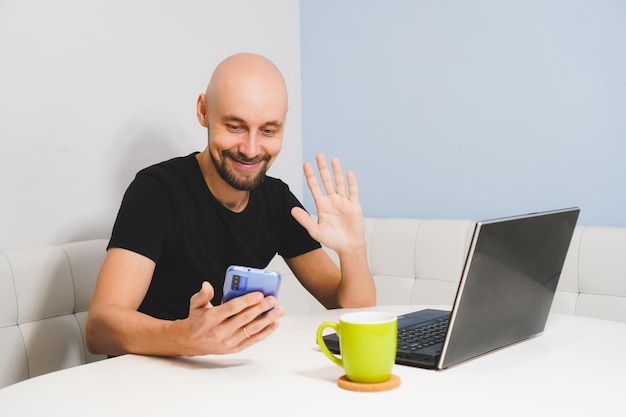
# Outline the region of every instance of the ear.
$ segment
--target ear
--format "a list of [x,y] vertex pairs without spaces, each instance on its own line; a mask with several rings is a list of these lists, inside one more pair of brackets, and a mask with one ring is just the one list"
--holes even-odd
[[205,94],[199,94],[197,101],[197,117],[200,124],[205,127],[208,127],[207,106],[206,103],[206,98]]

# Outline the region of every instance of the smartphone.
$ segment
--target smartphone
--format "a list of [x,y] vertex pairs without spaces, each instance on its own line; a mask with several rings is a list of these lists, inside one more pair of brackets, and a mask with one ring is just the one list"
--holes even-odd
[[281,275],[277,272],[249,267],[233,265],[227,268],[223,290],[223,294],[222,303],[234,298],[250,292],[260,291],[266,296],[272,296],[277,297],[281,281]]

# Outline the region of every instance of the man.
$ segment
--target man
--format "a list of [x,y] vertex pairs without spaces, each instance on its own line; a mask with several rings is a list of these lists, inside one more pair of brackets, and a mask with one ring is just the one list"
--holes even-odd
[[[237,352],[269,336],[277,327],[284,310],[273,297],[254,292],[220,304],[225,270],[231,264],[262,268],[279,252],[301,283],[327,308],[371,306],[375,304],[375,289],[367,261],[362,212],[359,204],[356,177],[350,172],[344,177],[339,160],[332,160],[330,169],[323,155],[316,158],[324,193],[309,163],[304,166],[305,176],[317,208],[318,220],[314,222],[282,181],[264,175],[281,149],[288,105],[285,81],[273,63],[259,55],[243,53],[231,56],[217,66],[204,95],[200,94],[197,103],[197,119],[208,130],[208,144],[204,151],[161,163],[139,172],[125,194],[112,234],[107,253],[99,274],[87,322],[87,344],[90,352],[111,355],[130,353],[169,356],[189,356]],[[339,269],[321,248],[320,243],[336,251],[341,259]]]

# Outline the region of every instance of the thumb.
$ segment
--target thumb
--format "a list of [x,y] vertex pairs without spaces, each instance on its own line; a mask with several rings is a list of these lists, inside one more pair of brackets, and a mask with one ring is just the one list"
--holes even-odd
[[291,213],[292,217],[306,229],[313,238],[314,227],[315,229],[316,224],[311,217],[305,210],[301,208],[296,206],[291,209]]
[[212,307],[212,304],[210,302],[214,296],[214,290],[212,286],[208,281],[203,281],[200,291],[193,295],[190,300],[190,310],[201,308],[205,308]]

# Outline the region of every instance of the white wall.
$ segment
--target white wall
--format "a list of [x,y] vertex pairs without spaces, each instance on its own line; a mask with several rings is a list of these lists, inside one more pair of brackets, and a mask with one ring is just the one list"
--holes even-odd
[[250,51],[266,55],[280,67],[287,81],[290,94],[290,108],[283,152],[271,171],[272,175],[283,178],[298,196],[302,196],[299,5],[293,0],[184,0],[180,1],[152,0],[87,0],[0,0],[0,250],[4,250],[99,237],[108,237],[124,191],[136,172],[149,164],[202,149],[206,144],[206,131],[199,126],[195,117],[195,104],[198,93],[204,90],[214,67],[222,59],[235,52]]
[[[301,0],[304,160],[311,160],[318,151],[343,158],[344,168],[356,170],[364,213],[370,216],[440,217],[482,219],[574,205],[581,206],[580,224],[626,226],[626,1],[614,0]],[[312,201],[305,192],[305,206],[312,209]]]

